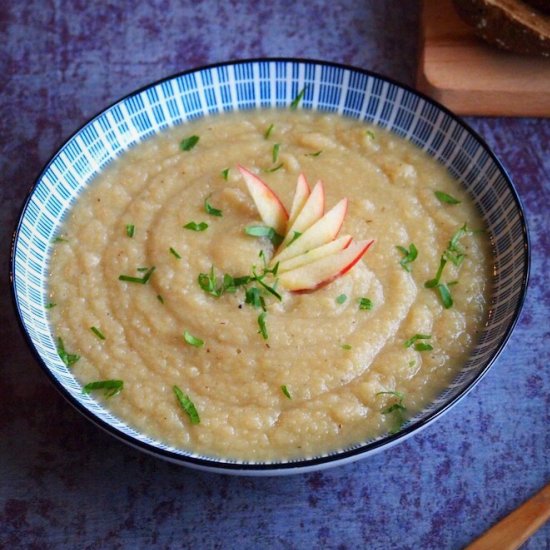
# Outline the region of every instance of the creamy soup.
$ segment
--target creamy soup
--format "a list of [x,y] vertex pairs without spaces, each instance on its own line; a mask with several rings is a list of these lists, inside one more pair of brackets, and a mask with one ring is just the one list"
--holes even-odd
[[[482,228],[480,216],[461,187],[442,166],[413,145],[385,131],[339,116],[298,111],[268,110],[219,115],[171,129],[129,150],[92,183],[71,211],[54,246],[50,278],[51,324],[65,359],[82,385],[107,380],[123,381],[121,392],[107,397],[99,388],[90,394],[135,429],[178,448],[205,455],[259,461],[315,456],[399,430],[403,422],[429,404],[452,380],[467,358],[486,315],[490,251]],[[341,233],[376,241],[357,265],[328,285],[309,293],[287,292],[269,272],[262,281],[281,298],[254,282],[222,290],[224,274],[239,277],[263,272],[274,251],[271,239],[247,235],[245,228],[261,224],[258,211],[237,168],[238,163],[259,175],[289,207],[300,172],[312,183],[324,181],[327,210],[345,196],[350,203]],[[174,385],[182,392],[185,409],[175,395]],[[427,288],[444,262],[440,277]]]

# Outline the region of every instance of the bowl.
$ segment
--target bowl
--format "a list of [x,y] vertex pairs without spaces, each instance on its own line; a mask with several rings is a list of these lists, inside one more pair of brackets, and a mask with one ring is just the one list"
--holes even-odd
[[[319,61],[294,59],[255,59],[213,65],[178,74],[149,85],[108,107],[73,134],[44,167],[25,202],[13,238],[11,264],[11,281],[15,308],[24,334],[40,365],[64,397],[79,411],[110,434],[140,450],[182,465],[215,472],[251,475],[270,475],[314,471],[363,458],[403,440],[430,424],[461,399],[480,380],[502,351],[517,321],[526,291],[529,268],[529,238],[521,203],[508,174],[483,140],[459,118],[427,97],[378,74],[352,67]],[[452,383],[435,401],[409,421],[399,433],[357,443],[352,447],[310,458],[264,463],[248,462],[203,456],[169,446],[137,431],[114,416],[98,402],[81,392],[81,386],[59,358],[46,312],[48,271],[53,239],[69,210],[81,192],[100,171],[127,149],[161,130],[196,118],[227,111],[288,106],[298,93],[305,88],[301,108],[329,112],[379,125],[414,143],[445,166],[459,180],[478,208],[489,232],[493,251],[493,276],[487,321],[469,358]]]

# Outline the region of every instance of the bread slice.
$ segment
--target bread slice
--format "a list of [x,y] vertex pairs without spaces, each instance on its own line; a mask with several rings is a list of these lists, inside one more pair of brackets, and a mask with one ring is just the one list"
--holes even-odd
[[[550,57],[550,17],[539,10],[535,9],[522,0],[453,0],[456,9],[461,18],[468,24],[473,27],[477,35],[489,42],[501,48],[523,54],[535,54]],[[549,3],[541,1],[544,6]]]

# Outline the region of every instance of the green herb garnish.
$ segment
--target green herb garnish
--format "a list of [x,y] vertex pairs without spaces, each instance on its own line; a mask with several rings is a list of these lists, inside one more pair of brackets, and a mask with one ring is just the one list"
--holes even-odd
[[296,110],[298,106],[304,97],[307,86],[304,86],[303,88],[293,100],[290,105],[290,110]]
[[68,353],[65,349],[63,341],[61,337],[57,337],[57,352],[59,356],[65,365],[69,368],[71,367],[80,359],[80,355]]
[[164,304],[164,300],[162,296],[161,295],[157,295],[157,300],[162,304]]
[[366,130],[365,134],[372,140],[375,140],[375,136],[374,132],[370,130]]
[[208,227],[208,223],[204,222],[197,223],[193,221],[190,222],[183,226],[185,228],[193,231],[200,232],[205,231]]
[[362,310],[372,310],[373,306],[373,302],[368,298],[360,298],[359,303],[359,309]]
[[221,210],[213,207],[208,201],[211,195],[210,195],[205,199],[204,204],[204,208],[206,213],[213,216],[220,217],[223,215]]
[[57,304],[53,302],[49,302],[49,303],[45,305],[45,309],[47,310],[51,309],[57,305]]
[[444,284],[438,284],[437,287],[441,300],[443,304],[444,308],[448,309],[452,307],[454,302],[448,286]]
[[430,335],[420,334],[416,334],[404,342],[404,346],[405,348],[409,348],[419,340],[431,339],[433,337]]
[[261,296],[261,292],[259,288],[255,287],[251,287],[246,290],[245,297],[245,303],[252,305],[255,308],[260,308],[264,311],[266,311],[265,301],[263,297]]
[[258,333],[262,336],[264,340],[268,339],[267,327],[266,326],[265,320],[267,313],[264,311],[259,315],[257,320],[259,327]]
[[305,156],[312,157],[318,157],[322,152],[322,150],[319,150],[319,151],[312,153],[306,153]]
[[222,170],[221,174],[224,180],[226,181],[228,180],[229,168],[225,168],[227,169]]
[[140,284],[147,284],[152,275],[156,268],[155,265],[147,270],[147,271],[142,278],[125,275],[120,275],[118,279],[121,281]]
[[297,231],[294,231],[291,239],[286,246],[289,246],[295,241],[302,235],[302,233]]
[[135,234],[135,225],[131,224],[127,224],[126,227],[126,234],[129,238],[133,238]]
[[292,399],[291,395],[286,385],[282,385],[281,388],[282,393],[289,399]]
[[461,203],[461,201],[446,193],[441,191],[434,191],[435,196],[436,196],[439,201],[448,204],[453,205]]
[[97,327],[93,326],[89,329],[101,340],[105,340],[106,338],[103,334]]
[[437,271],[436,276],[432,279],[428,281],[426,281],[424,286],[427,288],[431,288],[436,287],[439,283],[444,268],[447,262],[447,261],[443,255],[440,260],[440,264]]
[[182,258],[181,256],[174,248],[170,247],[169,250],[169,251],[176,259],[180,259]]
[[104,395],[108,398],[120,393],[123,388],[124,384],[122,380],[105,380],[99,381],[91,382],[85,385],[82,390],[82,393],[89,394],[91,391],[105,389]]
[[342,349],[347,350],[351,350],[352,348],[352,346],[348,344],[342,344],[341,347]]
[[278,246],[282,241],[283,237],[276,232],[272,227],[257,225],[253,226],[247,226],[244,231],[247,235],[260,238],[267,238],[272,242],[274,246]]
[[285,164],[281,163],[276,166],[272,168],[263,170],[267,173],[271,173],[277,171],[283,167],[284,165]]
[[384,415],[392,414],[394,418],[394,427],[388,432],[391,434],[397,433],[401,428],[405,422],[404,413],[407,410],[403,403],[404,396],[401,392],[393,391],[386,391],[382,392],[378,392],[375,396],[386,395],[393,396],[397,401],[387,406],[383,407],[379,412]]
[[409,264],[413,262],[417,257],[418,253],[417,249],[412,242],[408,250],[404,247],[400,246],[395,247],[402,253],[404,257],[399,262],[403,269],[410,273],[411,269]]
[[59,236],[52,239],[52,243],[63,243],[68,242],[68,239],[66,239],[60,236]]
[[342,304],[347,300],[347,296],[344,294],[340,294],[336,299],[336,303],[338,304]]
[[199,415],[195,406],[191,400],[188,395],[184,394],[178,386],[174,385],[173,390],[178,402],[183,410],[186,412],[189,417],[191,424],[200,424],[200,419]]
[[204,341],[194,336],[189,332],[186,329],[183,336],[185,341],[192,346],[199,348],[204,346]]
[[249,279],[248,277],[233,278],[230,274],[224,274],[221,283],[218,284],[216,276],[214,272],[214,266],[211,266],[210,273],[203,273],[199,274],[198,279],[199,286],[206,292],[214,296],[219,298],[222,294],[227,293],[235,292],[237,287],[247,283]]
[[264,138],[267,139],[269,138],[274,128],[274,124],[271,124],[267,129],[264,134]]
[[279,154],[280,144],[277,143],[273,145],[272,154],[272,162],[275,163],[277,162]]
[[195,135],[191,136],[183,139],[180,143],[180,149],[183,151],[189,151],[195,147],[199,141],[199,136]]

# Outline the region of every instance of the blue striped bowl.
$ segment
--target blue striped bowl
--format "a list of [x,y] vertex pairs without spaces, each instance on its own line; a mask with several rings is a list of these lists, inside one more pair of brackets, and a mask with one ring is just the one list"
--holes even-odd
[[[130,95],[103,111],[74,134],[52,158],[41,173],[24,205],[15,233],[12,251],[11,276],[14,301],[24,334],[45,371],[64,396],[83,414],[113,435],[142,450],[177,463],[212,471],[253,475],[266,475],[310,471],[352,461],[400,441],[432,422],[467,393],[486,372],[502,350],[517,320],[526,290],[529,267],[528,234],[520,200],[505,170],[481,138],[453,114],[431,100],[399,84],[373,73],[341,65],[307,60],[273,59],[226,63],[186,72],[160,81]],[[268,463],[248,463],[198,455],[168,446],[136,431],[112,415],[90,397],[82,394],[80,385],[59,358],[45,309],[48,271],[52,240],[65,216],[81,192],[104,167],[129,148],[162,129],[200,117],[227,111],[287,106],[305,86],[301,108],[335,113],[382,126],[411,141],[434,157],[459,179],[481,212],[489,230],[494,252],[494,277],[488,322],[472,354],[450,387],[433,403],[409,422],[398,434],[385,436],[325,455],[300,460]]]

